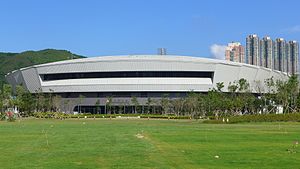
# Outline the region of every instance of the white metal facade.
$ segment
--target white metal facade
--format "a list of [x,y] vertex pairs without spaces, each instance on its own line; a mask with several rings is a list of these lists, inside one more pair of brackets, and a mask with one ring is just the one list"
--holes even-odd
[[[229,83],[244,78],[249,82],[252,92],[256,93],[258,84],[264,88],[264,80],[273,76],[275,81],[276,79],[285,80],[289,77],[287,74],[279,71],[275,71],[270,69],[251,65],[220,60],[196,57],[163,55],[128,55],[126,56],[107,56],[70,60],[32,66],[11,72],[6,77],[7,81],[13,85],[23,84],[30,92],[34,93],[40,89],[44,92],[52,91],[56,93],[71,92],[120,92],[124,91],[128,92],[132,91],[136,92],[153,91],[158,92],[162,91],[167,92],[186,92],[190,91],[201,92],[206,92],[215,87],[218,82],[224,82],[224,92],[226,92]],[[207,78],[122,78],[101,78],[79,79],[71,79],[47,81],[43,81],[40,75],[43,74],[91,72],[114,72],[117,71],[203,71],[214,72],[213,79]]]

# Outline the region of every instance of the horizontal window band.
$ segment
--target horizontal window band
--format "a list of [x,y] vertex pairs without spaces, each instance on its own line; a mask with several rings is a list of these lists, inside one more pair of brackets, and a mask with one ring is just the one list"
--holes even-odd
[[144,78],[155,77],[159,78],[168,77],[173,78],[171,77],[190,78],[208,78],[213,79],[214,73],[215,72],[197,71],[121,71],[119,72],[91,72],[71,73],[66,73],[46,74],[40,74],[41,79],[44,81],[60,80],[75,79],[99,78],[139,78],[137,77]]

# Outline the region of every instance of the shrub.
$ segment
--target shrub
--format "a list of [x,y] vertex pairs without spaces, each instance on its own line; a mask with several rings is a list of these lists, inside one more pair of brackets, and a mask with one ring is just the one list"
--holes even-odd
[[7,113],[6,111],[5,118],[6,120],[10,122],[14,122],[16,120],[16,116],[13,112],[9,111]]
[[234,116],[229,118],[230,122],[231,123],[248,122],[289,122],[287,121],[299,122],[300,120],[300,114],[296,113],[298,114],[273,114],[255,115],[250,115],[238,116]]
[[[292,113],[288,114],[266,114],[248,115],[244,115],[225,117],[229,119],[229,122],[227,123],[234,123],[253,122],[300,122],[300,113]],[[207,120],[203,122],[205,123],[224,123],[221,118],[218,120]]]
[[188,119],[191,117],[187,116],[178,116],[170,115],[172,116],[164,115],[142,114],[91,114],[87,113],[89,114],[84,114],[70,115],[71,118],[86,118],[84,117],[91,118],[115,118],[119,116],[124,117],[136,117],[140,116],[140,118],[149,118],[166,119]]
[[5,117],[7,116],[3,113],[0,113],[0,120],[2,120],[2,121],[6,119]]
[[144,118],[163,119],[190,119],[190,117],[188,116],[181,116],[167,115],[149,114],[97,114],[85,113],[73,115],[71,114],[66,114],[58,112],[36,112],[35,114],[34,112],[34,117],[39,118],[54,118],[58,119],[65,118],[86,118],[84,117],[91,118],[115,118],[119,116],[124,117],[136,117],[140,116],[140,118]]
[[39,118],[54,118],[56,119],[67,118],[71,116],[68,114],[63,113],[59,112],[35,112],[33,115],[34,117]]
[[148,118],[163,119],[188,119],[191,117],[187,116],[181,116],[167,115],[156,115],[150,114],[146,115],[144,114],[139,116],[142,118]]

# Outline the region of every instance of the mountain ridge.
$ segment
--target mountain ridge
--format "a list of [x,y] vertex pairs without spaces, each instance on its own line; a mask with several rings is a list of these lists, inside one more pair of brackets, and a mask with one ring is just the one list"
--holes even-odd
[[20,53],[6,52],[0,52],[0,84],[2,84],[6,83],[5,76],[8,73],[14,70],[39,64],[51,63],[52,62],[67,60],[71,59],[86,58],[86,56],[78,55],[66,50],[50,49],[42,49],[44,50],[35,51],[31,50],[22,52]]

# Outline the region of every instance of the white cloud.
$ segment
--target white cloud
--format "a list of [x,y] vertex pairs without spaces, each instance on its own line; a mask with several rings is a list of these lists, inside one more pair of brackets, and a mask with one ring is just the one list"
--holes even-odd
[[227,46],[225,45],[214,44],[210,46],[210,50],[213,58],[224,60],[225,60],[225,51]]

